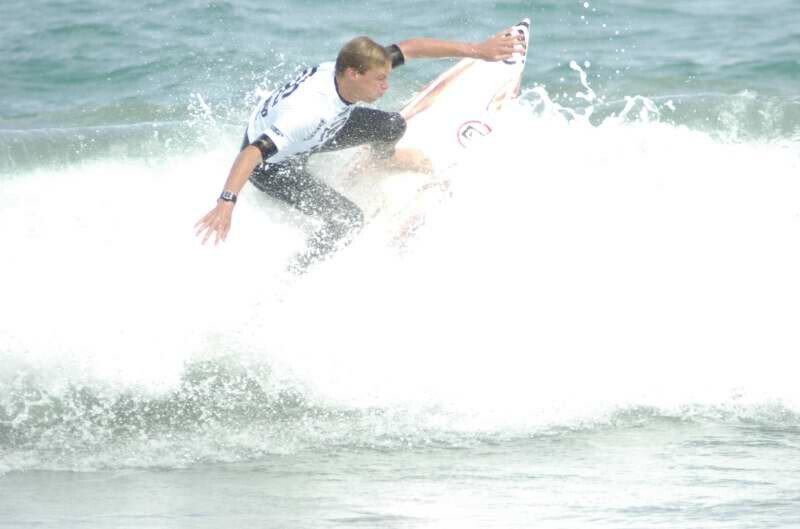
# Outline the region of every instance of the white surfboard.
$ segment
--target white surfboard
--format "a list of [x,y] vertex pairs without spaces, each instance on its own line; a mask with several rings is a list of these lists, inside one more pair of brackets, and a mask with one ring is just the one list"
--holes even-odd
[[475,59],[464,59],[438,77],[426,87],[400,111],[409,125],[397,148],[415,148],[424,153],[432,162],[435,170],[441,170],[456,162],[463,153],[493,131],[492,114],[501,108],[505,102],[519,95],[521,77],[525,66],[530,28],[530,21],[526,19],[512,27],[510,31],[524,35],[525,50],[504,61],[489,62]]
[[506,61],[489,62],[475,59],[463,59],[435,79],[418,93],[401,111],[407,122],[407,130],[396,148],[401,149],[416,149],[432,162],[434,175],[404,173],[391,175],[358,173],[350,176],[348,193],[363,209],[368,220],[379,215],[396,217],[399,232],[394,236],[405,237],[423,212],[427,202],[438,199],[446,188],[448,170],[466,158],[465,154],[480,147],[481,140],[492,134],[496,127],[493,116],[504,104],[519,94],[521,78],[524,70],[531,25],[529,19],[524,19],[508,30],[524,37],[525,48]]

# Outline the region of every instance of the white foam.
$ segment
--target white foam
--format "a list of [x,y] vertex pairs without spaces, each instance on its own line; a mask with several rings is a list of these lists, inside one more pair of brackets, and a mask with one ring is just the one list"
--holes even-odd
[[796,272],[800,267],[800,150],[797,144],[718,143],[703,133],[661,123],[649,102],[631,100],[628,110],[593,127],[586,113],[558,107],[538,88],[508,111],[482,155],[460,169],[452,182],[453,197],[436,210],[402,257],[371,230],[333,260],[300,280],[283,274],[285,259],[302,246],[304,223],[249,188],[242,197],[227,244],[201,247],[192,232],[192,224],[213,205],[236,146],[227,143],[184,160],[102,161],[20,175],[0,184],[0,237],[4,248],[0,318],[4,380],[20,365],[32,366],[54,385],[79,378],[158,392],[175,386],[186,363],[199,357],[226,355],[262,358],[322,402],[352,406],[438,407],[474,415],[478,425],[516,425],[588,416],[622,405],[653,405],[666,408],[743,399],[755,402],[776,401],[800,410],[800,392],[796,385],[800,283]]

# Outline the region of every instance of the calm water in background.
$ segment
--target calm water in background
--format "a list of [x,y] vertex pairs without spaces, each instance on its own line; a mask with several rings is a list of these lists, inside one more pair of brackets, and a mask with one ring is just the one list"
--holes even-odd
[[[800,307],[800,4],[794,1],[548,2],[246,2],[10,2],[0,5],[0,282],[0,527],[791,527],[800,526],[800,392],[797,385]],[[281,273],[284,261],[301,243],[307,222],[252,192],[242,197],[231,239],[221,249],[200,248],[190,227],[212,204],[240,141],[244,122],[259,91],[274,87],[306,65],[333,58],[343,40],[365,33],[386,44],[416,35],[477,41],[525,17],[533,19],[533,36],[520,102],[505,111],[494,143],[462,173],[450,199],[400,257],[367,233],[319,272],[295,281]],[[395,72],[381,108],[396,109],[453,61],[419,61]]]

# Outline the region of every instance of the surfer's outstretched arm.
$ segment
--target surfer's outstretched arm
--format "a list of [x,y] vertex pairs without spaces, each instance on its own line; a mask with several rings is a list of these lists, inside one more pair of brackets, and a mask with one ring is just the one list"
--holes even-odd
[[515,51],[521,51],[525,45],[524,37],[520,34],[513,34],[508,31],[503,31],[483,42],[473,43],[440,40],[429,38],[414,38],[397,43],[406,60],[417,58],[467,57],[492,61],[504,60],[510,58]]
[[195,224],[196,234],[203,237],[202,241],[203,245],[214,234],[216,245],[220,240],[224,242],[230,229],[233,210],[237,196],[241,191],[255,167],[263,161],[262,152],[257,146],[251,144],[241,150],[231,167],[221,196],[217,201],[217,205]]

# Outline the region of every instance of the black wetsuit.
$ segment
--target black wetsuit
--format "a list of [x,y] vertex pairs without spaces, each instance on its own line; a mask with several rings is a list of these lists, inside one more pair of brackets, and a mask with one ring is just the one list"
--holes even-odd
[[[250,176],[250,181],[257,187],[271,196],[290,204],[304,213],[321,219],[324,225],[309,238],[306,251],[296,257],[294,264],[298,269],[325,257],[338,247],[347,244],[364,223],[363,213],[358,206],[331,187],[309,173],[307,169],[308,157],[314,153],[331,151],[368,144],[378,156],[388,157],[393,154],[395,145],[405,132],[406,124],[401,114],[355,106],[340,96],[332,63],[324,63],[303,71],[298,78],[273,92],[260,101],[251,118],[242,147],[253,145],[261,150],[264,161]],[[396,44],[386,48],[394,68],[404,63],[402,52]]]
[[[250,181],[260,190],[293,206],[305,214],[320,218],[325,224],[308,238],[306,251],[297,257],[294,264],[302,268],[325,257],[338,247],[347,244],[363,225],[364,219],[362,211],[357,205],[327,184],[307,172],[308,155],[302,155],[274,164],[262,164],[250,175]],[[372,145],[374,154],[387,158],[393,154],[394,146],[400,139],[405,131],[406,123],[400,114],[362,107],[353,109],[347,122],[334,136],[315,152],[328,152],[368,144]],[[242,148],[252,143],[246,138]]]

